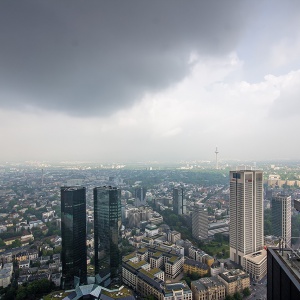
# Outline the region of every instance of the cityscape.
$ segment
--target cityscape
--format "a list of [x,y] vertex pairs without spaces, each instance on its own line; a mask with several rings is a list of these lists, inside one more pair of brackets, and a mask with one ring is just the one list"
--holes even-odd
[[300,1],[180,0],[42,0],[1,0],[0,6],[0,300],[232,300],[300,300],[300,142],[298,135],[300,112]]
[[[1,261],[0,279],[2,299],[33,299],[42,297],[46,299],[189,299],[276,299],[275,295],[296,300],[300,292],[298,263],[300,252],[300,162],[265,163],[239,166],[216,160],[209,162],[176,163],[176,167],[145,164],[138,169],[124,163],[121,167],[85,164],[15,163],[2,164],[0,173]],[[285,279],[285,290],[279,290],[283,285],[275,282]]]

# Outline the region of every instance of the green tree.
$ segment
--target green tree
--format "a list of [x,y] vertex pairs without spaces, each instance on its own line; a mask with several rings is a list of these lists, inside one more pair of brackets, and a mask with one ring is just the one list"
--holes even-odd
[[234,292],[233,299],[238,300],[242,300],[242,295],[238,292],[236,292],[235,294]]
[[13,247],[11,248],[15,248],[23,246],[22,245],[21,241],[19,239],[15,239],[17,240],[13,241],[11,246]]
[[251,295],[251,291],[250,291],[249,287],[247,287],[243,290],[242,294],[243,292],[244,297],[250,296]]

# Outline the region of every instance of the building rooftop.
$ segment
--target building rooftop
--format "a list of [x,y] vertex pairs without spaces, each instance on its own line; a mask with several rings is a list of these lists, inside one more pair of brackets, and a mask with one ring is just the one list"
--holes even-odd
[[185,258],[184,263],[184,264],[192,266],[206,270],[210,269],[209,268],[207,264],[191,259],[189,259]]
[[206,278],[202,278],[198,280],[194,281],[191,282],[192,286],[195,286],[199,291],[204,290],[206,290],[212,287],[220,286],[224,286],[225,287],[222,282],[221,282],[215,277],[208,277]]
[[265,258],[266,260],[267,255],[267,251],[264,249],[259,251],[258,251],[244,256],[244,258],[256,264],[260,264]]
[[239,279],[249,278],[249,275],[245,272],[239,269],[233,269],[219,274],[219,276],[229,283],[232,282],[233,282]]
[[269,250],[273,252],[274,256],[275,256],[280,259],[280,260],[288,269],[294,277],[296,281],[300,284],[300,249],[294,251],[291,249],[286,249],[280,250],[277,248],[269,248]]

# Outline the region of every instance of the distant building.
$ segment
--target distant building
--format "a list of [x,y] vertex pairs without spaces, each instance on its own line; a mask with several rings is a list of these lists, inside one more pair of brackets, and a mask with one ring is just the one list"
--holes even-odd
[[208,237],[208,214],[207,209],[203,204],[199,203],[200,204],[195,204],[194,210],[192,213],[192,234],[194,238],[198,240],[207,239]]
[[135,188],[135,206],[137,207],[142,206],[146,204],[146,195],[147,189],[145,187],[141,187],[139,186]]
[[184,189],[182,188],[174,188],[173,191],[173,212],[178,215],[181,215],[186,214],[186,200],[184,197]]
[[117,188],[108,186],[94,188],[94,232],[95,254],[95,265],[96,283],[97,281],[97,274],[101,273],[110,272],[112,277],[113,278],[117,277],[120,272],[121,264],[121,253],[119,247],[121,239],[121,190]]
[[272,234],[275,236],[280,237],[283,239],[285,247],[290,247],[291,245],[291,196],[279,195],[274,195],[272,198]]
[[62,284],[64,289],[72,288],[78,284],[82,284],[86,283],[87,277],[87,261],[86,238],[86,191],[85,187],[79,187],[61,187],[61,218],[62,250],[61,254],[62,268]]

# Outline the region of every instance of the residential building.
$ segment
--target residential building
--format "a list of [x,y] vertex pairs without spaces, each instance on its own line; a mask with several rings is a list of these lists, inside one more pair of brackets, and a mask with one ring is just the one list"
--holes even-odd
[[[95,254],[95,274],[105,271],[109,273],[110,271],[112,278],[116,278],[121,270],[121,253],[119,247],[121,239],[121,190],[115,187],[107,186],[94,188],[94,232]],[[96,283],[97,281],[97,275],[96,277]]]
[[273,195],[272,200],[272,234],[283,239],[285,247],[290,247],[291,245],[291,196],[282,195],[278,194],[279,195]]
[[249,275],[245,272],[239,269],[234,269],[227,271],[218,274],[218,279],[225,285],[226,289],[226,295],[232,295],[237,292],[242,292],[245,288],[250,287],[250,279]]
[[230,171],[230,259],[243,267],[244,263],[244,256],[258,251],[263,249],[264,238],[263,217],[263,172],[256,170],[240,170],[236,171]]
[[87,261],[86,238],[86,188],[77,186],[75,187],[61,187],[61,223],[62,245],[61,259],[62,263],[62,287],[66,289],[68,288],[72,288],[78,284],[82,284],[86,283],[87,278]]
[[183,267],[184,273],[190,273],[188,274],[194,273],[200,275],[198,276],[203,276],[209,273],[209,267],[207,264],[194,260],[186,258],[185,257]]
[[194,281],[191,282],[191,288],[193,295],[193,299],[196,300],[210,300],[212,299],[217,300],[221,300],[225,299],[226,289],[225,285],[217,278],[215,277],[209,277],[205,278],[202,278],[198,280]]

